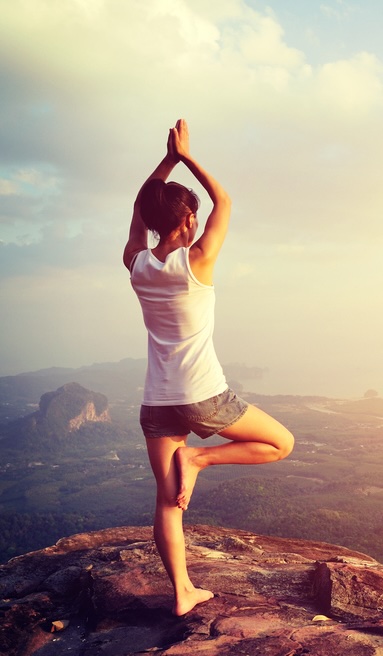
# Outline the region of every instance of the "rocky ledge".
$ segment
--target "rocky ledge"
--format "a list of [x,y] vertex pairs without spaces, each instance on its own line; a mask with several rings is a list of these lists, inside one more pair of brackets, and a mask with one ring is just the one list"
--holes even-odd
[[243,531],[206,526],[188,526],[186,530],[189,570],[195,583],[213,590],[216,597],[179,619],[171,615],[172,591],[155,548],[150,527],[125,527],[108,529],[62,539],[54,546],[15,558],[0,568],[1,612],[0,653],[7,656],[48,656],[66,653],[75,656],[126,656],[160,651],[163,655],[184,656],[197,653],[206,656],[383,656],[383,566],[368,556],[329,544],[261,536]]

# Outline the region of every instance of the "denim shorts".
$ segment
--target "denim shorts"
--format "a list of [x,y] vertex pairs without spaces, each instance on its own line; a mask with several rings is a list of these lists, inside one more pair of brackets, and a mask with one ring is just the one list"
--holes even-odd
[[249,404],[235,394],[229,387],[225,392],[200,402],[185,405],[155,406],[141,405],[140,422],[145,437],[150,438],[169,436],[179,436],[188,434],[192,432],[204,439],[214,434],[219,433],[239,420],[246,411]]

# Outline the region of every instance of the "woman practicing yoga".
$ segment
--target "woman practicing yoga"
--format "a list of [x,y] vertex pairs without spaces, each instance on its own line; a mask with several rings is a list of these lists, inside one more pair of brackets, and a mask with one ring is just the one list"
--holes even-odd
[[[174,588],[173,614],[182,616],[196,605],[215,596],[211,591],[195,587],[188,576],[182,520],[183,512],[187,509],[198,474],[203,469],[211,465],[268,463],[285,458],[293,448],[294,438],[284,426],[258,408],[243,401],[228,387],[213,346],[214,306],[213,268],[227,232],[231,203],[226,190],[190,155],[187,123],[182,118],[169,132],[166,155],[141,188],[135,202],[129,237],[124,253],[124,263],[131,273],[131,282],[140,302],[148,335],[148,363],[140,421],[146,440],[149,458],[157,484],[157,496],[154,526],[154,537],[161,558]],[[183,163],[207,192],[213,204],[202,234],[196,241],[198,199],[194,192],[175,182],[165,183],[170,173],[179,162]],[[204,439],[217,433],[228,441],[216,446],[186,447],[188,434],[192,431]],[[156,248],[148,248],[148,229],[159,238]]]

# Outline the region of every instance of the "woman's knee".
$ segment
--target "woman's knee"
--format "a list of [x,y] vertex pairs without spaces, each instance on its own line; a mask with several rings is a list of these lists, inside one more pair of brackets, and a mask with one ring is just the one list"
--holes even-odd
[[285,429],[283,436],[280,440],[278,446],[278,459],[281,460],[285,458],[292,452],[294,445],[295,439],[291,432],[287,429]]
[[177,488],[174,486],[168,486],[158,486],[157,489],[156,501],[157,507],[163,508],[170,507],[174,507],[176,504]]

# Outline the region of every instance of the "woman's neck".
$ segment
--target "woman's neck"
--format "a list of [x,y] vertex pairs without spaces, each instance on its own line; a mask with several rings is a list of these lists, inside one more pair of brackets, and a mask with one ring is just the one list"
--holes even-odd
[[165,238],[160,240],[159,244],[154,248],[152,250],[153,254],[160,260],[164,261],[169,253],[181,247],[189,247],[188,236],[187,232],[183,232],[176,235],[172,235],[172,234]]

